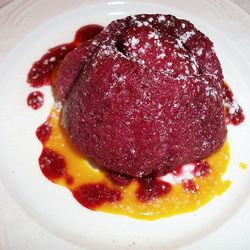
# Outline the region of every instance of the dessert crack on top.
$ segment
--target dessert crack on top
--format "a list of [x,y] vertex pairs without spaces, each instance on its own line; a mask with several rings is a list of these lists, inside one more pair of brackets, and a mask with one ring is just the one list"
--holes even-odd
[[93,160],[98,166],[117,173],[133,177],[142,177],[150,174],[163,175],[180,165],[205,159],[220,148],[225,142],[227,133],[224,110],[223,73],[218,59],[214,51],[212,42],[188,21],[178,19],[171,15],[137,15],[114,21],[92,39],[88,40],[67,55],[60,66],[55,83],[55,97],[63,103],[61,123],[70,141],[79,152]]

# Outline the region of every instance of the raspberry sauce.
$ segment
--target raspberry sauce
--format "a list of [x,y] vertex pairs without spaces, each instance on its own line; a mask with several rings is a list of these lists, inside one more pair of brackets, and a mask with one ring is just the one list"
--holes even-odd
[[95,184],[90,184],[82,185],[72,192],[77,201],[84,206],[90,209],[94,209],[102,205],[106,202],[117,202],[122,199],[122,193],[118,190],[112,189],[110,188],[106,185],[102,183],[99,183]]
[[27,81],[32,87],[40,87],[51,84],[51,78],[53,75],[53,71],[58,69],[59,66],[66,55],[84,42],[92,38],[104,28],[102,26],[93,24],[82,27],[76,32],[74,40],[70,43],[62,44],[49,49],[47,53],[46,53],[37,61],[33,64],[28,74]]
[[36,110],[42,107],[42,106],[44,102],[44,96],[42,92],[38,91],[33,91],[35,92],[32,92],[28,95],[27,100],[27,105],[31,107],[32,109]]

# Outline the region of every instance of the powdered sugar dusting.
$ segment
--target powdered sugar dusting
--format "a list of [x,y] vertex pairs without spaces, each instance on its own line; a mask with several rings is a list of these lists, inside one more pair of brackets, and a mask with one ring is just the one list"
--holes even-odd
[[201,56],[203,52],[203,48],[199,48],[196,53],[198,56]]
[[184,182],[182,181],[190,180],[194,178],[193,169],[194,171],[194,164],[187,164],[183,166],[180,172],[180,174],[176,175],[174,173],[170,173],[162,177],[163,180],[172,184],[173,185],[175,185]]
[[179,39],[180,39],[182,43],[186,43],[188,39],[189,40],[193,35],[194,37],[195,33],[192,29],[192,31],[188,31],[179,37]]
[[131,45],[133,48],[139,43],[139,39],[134,37],[132,37],[131,40]]
[[158,17],[158,21],[161,22],[166,21],[166,20],[165,16],[161,15]]

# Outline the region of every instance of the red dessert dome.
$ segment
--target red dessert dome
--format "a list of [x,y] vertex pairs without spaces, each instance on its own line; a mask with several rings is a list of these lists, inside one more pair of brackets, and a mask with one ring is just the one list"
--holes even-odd
[[61,123],[72,144],[83,154],[93,159],[100,167],[120,173],[135,177],[139,177],[153,173],[158,174],[166,172],[182,164],[200,160],[210,155],[220,148],[225,141],[227,131],[225,124],[224,111],[221,86],[223,82],[223,75],[219,61],[214,51],[212,42],[188,21],[178,19],[170,15],[137,15],[114,21],[95,37],[67,55],[60,67],[56,83],[57,91],[57,98],[64,102]]

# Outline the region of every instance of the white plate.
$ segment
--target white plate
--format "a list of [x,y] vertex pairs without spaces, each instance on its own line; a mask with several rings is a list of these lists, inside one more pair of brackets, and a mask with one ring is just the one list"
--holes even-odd
[[[242,207],[249,195],[250,181],[249,171],[242,171],[238,166],[240,162],[250,163],[250,155],[248,151],[248,144],[250,140],[250,126],[249,122],[250,112],[250,88],[248,84],[249,79],[250,51],[249,18],[232,4],[228,2],[217,3],[213,1],[164,1],[155,1],[99,2],[95,4],[87,4],[61,16],[57,16],[44,24],[31,33],[12,50],[4,60],[0,68],[0,103],[1,111],[0,136],[1,140],[0,149],[1,153],[0,158],[1,167],[0,172],[1,179],[6,189],[24,210],[40,224],[50,231],[61,237],[88,249],[124,249],[128,248],[145,249],[163,249],[184,246],[201,238],[212,232],[233,216],[238,209]],[[231,157],[230,166],[224,178],[232,180],[232,185],[229,191],[195,212],[176,216],[151,222],[132,219],[127,217],[90,211],[79,205],[73,198],[69,191],[48,181],[42,175],[37,162],[42,147],[34,135],[37,127],[46,119],[53,101],[49,87],[43,88],[45,95],[45,104],[41,110],[35,112],[26,106],[26,98],[31,89],[26,83],[26,76],[31,64],[41,56],[49,48],[61,43],[71,41],[74,33],[78,28],[86,24],[95,23],[106,25],[112,20],[135,13],[169,13],[191,21],[198,28],[210,37],[215,45],[215,49],[221,62],[226,80],[232,88],[246,115],[246,121],[239,127],[229,127],[229,142],[231,146]]]

